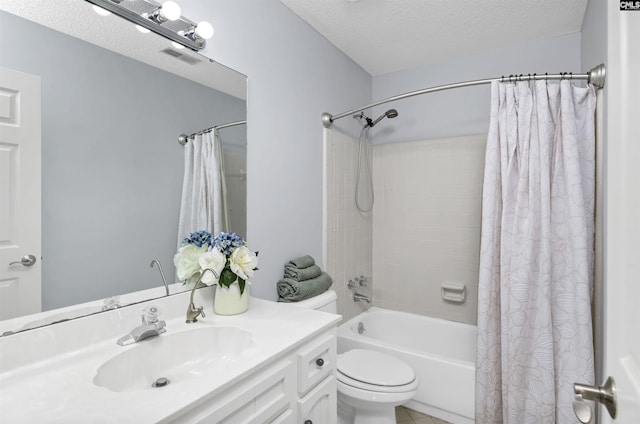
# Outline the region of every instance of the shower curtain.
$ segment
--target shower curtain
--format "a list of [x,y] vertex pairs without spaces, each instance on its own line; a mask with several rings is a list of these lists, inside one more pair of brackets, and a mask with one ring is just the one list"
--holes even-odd
[[476,381],[476,422],[520,424],[533,423],[578,423],[572,411],[574,381],[593,384],[594,372],[591,315],[591,301],[594,259],[595,89],[576,87],[564,79],[560,84],[543,81],[510,83],[493,82],[491,89],[492,112],[486,151],[483,197],[478,310],[478,335]]
[[198,134],[191,138],[185,146],[184,159],[184,174],[177,243],[180,248],[183,239],[193,231],[206,230],[214,234],[229,230],[226,195],[226,186],[223,161],[222,146],[218,130],[202,134]]

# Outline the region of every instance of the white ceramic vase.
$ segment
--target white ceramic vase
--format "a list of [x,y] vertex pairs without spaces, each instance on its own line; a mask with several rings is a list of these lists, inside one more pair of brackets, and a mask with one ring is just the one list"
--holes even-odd
[[216,286],[216,290],[214,302],[214,312],[219,315],[235,315],[243,313],[248,310],[249,300],[249,284],[245,284],[244,292],[240,295],[240,289],[238,283],[234,281],[228,288],[219,284]]

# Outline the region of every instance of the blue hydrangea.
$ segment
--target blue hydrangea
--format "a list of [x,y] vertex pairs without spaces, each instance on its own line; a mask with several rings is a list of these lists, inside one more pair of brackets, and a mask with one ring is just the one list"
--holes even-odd
[[213,240],[213,245],[222,253],[226,256],[229,257],[234,249],[238,247],[246,245],[246,241],[235,233],[230,233],[220,232]]
[[213,242],[213,235],[209,232],[205,230],[201,230],[196,232],[191,233],[190,236],[185,238],[182,243],[183,245],[192,244],[196,245],[197,247],[201,247],[204,245],[212,246]]

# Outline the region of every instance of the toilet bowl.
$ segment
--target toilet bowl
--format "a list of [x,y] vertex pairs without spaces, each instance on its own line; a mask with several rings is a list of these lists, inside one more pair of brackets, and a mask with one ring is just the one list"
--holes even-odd
[[[359,349],[353,349],[339,355],[337,362],[337,376],[338,424],[395,424],[395,407],[405,403],[415,395],[419,382],[414,370],[404,362],[392,356],[371,350]],[[294,304],[299,307],[337,313],[336,302],[336,293],[331,290],[313,298]]]
[[394,357],[378,352],[360,349],[354,349],[339,355],[337,363],[338,411],[338,424],[395,424],[395,407],[409,401],[415,394],[419,382],[412,368],[405,363]]

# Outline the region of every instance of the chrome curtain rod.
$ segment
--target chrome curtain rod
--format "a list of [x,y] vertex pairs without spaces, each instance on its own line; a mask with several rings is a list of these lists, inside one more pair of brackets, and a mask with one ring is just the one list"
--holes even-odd
[[188,141],[188,139],[196,135],[200,135],[211,131],[240,125],[246,125],[248,121],[244,120],[240,120],[242,121],[237,121],[219,125],[213,126],[197,132],[193,133],[189,135],[183,134],[179,135],[178,139],[179,143],[184,146]]
[[603,88],[605,83],[606,69],[604,64],[600,64],[590,70],[584,74],[575,74],[567,73],[536,75],[538,74],[516,75],[512,75],[505,77],[468,81],[438,86],[410,92],[392,97],[355,109],[335,115],[326,112],[321,115],[322,122],[325,128],[330,128],[335,120],[358,113],[367,109],[387,103],[419,95],[451,89],[480,85],[489,84],[494,81],[511,82],[537,80],[560,80],[564,79],[575,80],[585,80],[589,83],[593,84],[596,88]]
[[230,123],[218,125],[213,127],[207,130],[217,129],[221,129],[225,128],[239,125],[243,125],[247,123],[246,119],[241,121],[231,122]]

